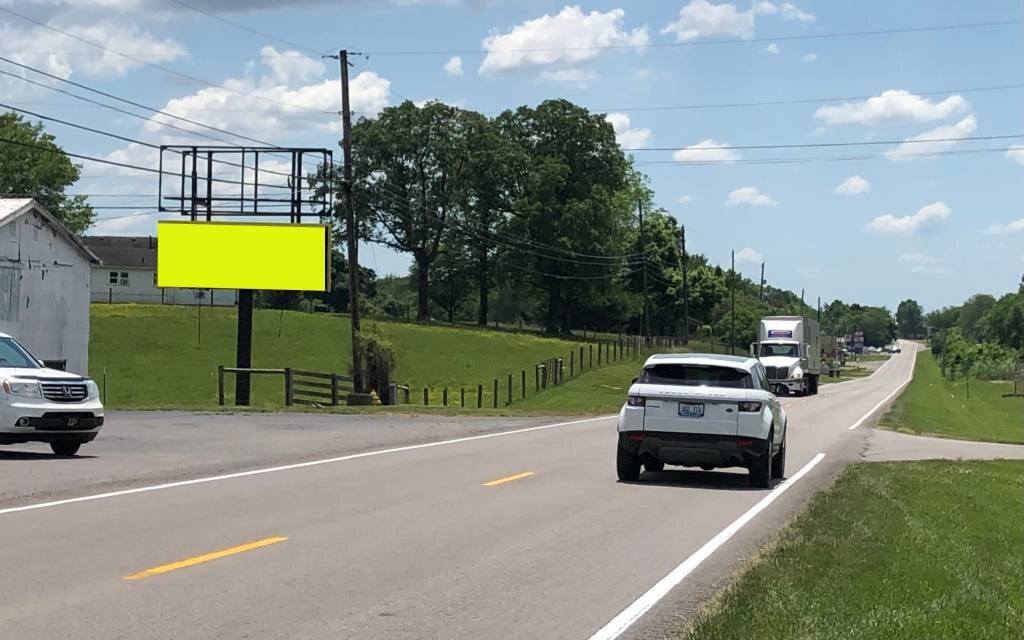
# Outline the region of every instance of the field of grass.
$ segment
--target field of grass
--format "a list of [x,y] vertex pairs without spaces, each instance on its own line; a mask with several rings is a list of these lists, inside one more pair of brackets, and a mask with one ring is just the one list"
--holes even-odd
[[967,381],[950,382],[942,377],[938,364],[930,352],[920,351],[917,356],[913,382],[908,387],[881,421],[882,427],[905,432],[929,434],[961,439],[1014,443],[1024,443],[1024,398],[1002,398],[1002,394],[1012,392],[1012,384],[977,380],[970,380],[970,398],[967,397]]
[[[165,407],[210,408],[216,405],[216,365],[235,365],[235,309],[203,307],[200,327],[197,307],[146,305],[93,305],[91,318],[90,373],[98,382],[106,376],[107,405],[118,408],[152,408]],[[518,395],[521,369],[526,369],[532,385],[534,365],[550,357],[565,357],[581,344],[526,334],[382,322],[364,321],[363,333],[377,332],[391,343],[397,354],[396,380],[412,388],[412,401],[422,404],[422,387],[431,386],[431,404],[440,404],[442,387],[449,386],[455,399],[461,385],[475,391],[477,384],[485,384],[486,406],[490,406],[492,380],[501,379],[500,397],[504,399],[506,375],[513,372]],[[351,357],[349,320],[346,316],[256,309],[254,320],[253,366],[263,368],[290,367],[347,374]],[[283,407],[283,382],[280,376],[253,378],[253,407],[270,408]],[[233,394],[233,383],[229,375],[227,394]]]
[[555,389],[550,389],[512,406],[518,411],[540,414],[557,415],[591,415],[616,413],[623,404],[632,380],[640,370],[643,361],[638,359],[608,366],[587,373]]
[[823,375],[820,379],[820,384],[824,385],[848,381],[848,380],[857,379],[869,376],[873,373],[873,370],[855,365],[848,365],[840,368],[839,376],[834,378]]
[[679,637],[688,640],[728,640],[750,638],[844,640],[853,638],[899,640],[1003,639],[1024,637],[1024,563],[1021,552],[1024,547],[1024,463],[1018,461],[976,462],[860,463],[847,468],[832,488],[814,497],[807,510],[779,535],[778,541]]

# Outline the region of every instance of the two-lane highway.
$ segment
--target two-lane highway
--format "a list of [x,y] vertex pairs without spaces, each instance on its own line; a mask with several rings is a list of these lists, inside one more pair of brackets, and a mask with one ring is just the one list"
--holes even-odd
[[719,559],[738,555],[765,538],[844,462],[858,456],[869,421],[910,377],[914,356],[908,343],[903,351],[870,378],[823,387],[819,396],[786,400],[791,420],[786,483],[772,490],[749,490],[744,470],[714,472],[676,471],[645,475],[639,484],[614,481],[615,419],[584,420],[390,449],[154,486],[137,486],[103,495],[45,503],[30,502],[0,509],[0,636],[24,640],[59,638],[291,638],[615,638],[637,633],[658,621],[660,609],[720,582],[730,565]]

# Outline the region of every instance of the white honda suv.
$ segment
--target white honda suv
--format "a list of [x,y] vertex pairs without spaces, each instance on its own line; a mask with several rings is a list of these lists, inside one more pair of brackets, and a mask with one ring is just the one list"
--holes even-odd
[[786,450],[787,417],[777,397],[772,393],[763,366],[755,358],[708,354],[663,354],[650,357],[629,389],[627,401],[620,411],[618,422],[617,473],[621,481],[638,481],[642,467],[649,471],[661,471],[665,465],[693,466],[708,470],[720,467],[747,467],[751,486],[768,487],[772,480],[784,478]]
[[0,333],[0,445],[33,442],[47,442],[56,455],[71,456],[77,453],[81,445],[95,439],[104,421],[104,412],[97,385],[91,379],[63,371],[47,368],[10,335]]

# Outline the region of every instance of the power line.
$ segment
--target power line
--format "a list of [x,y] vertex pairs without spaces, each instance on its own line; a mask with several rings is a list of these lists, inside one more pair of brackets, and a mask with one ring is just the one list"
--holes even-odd
[[696,40],[687,42],[659,43],[640,45],[627,44],[617,45],[594,45],[590,46],[484,49],[412,50],[386,50],[365,52],[368,55],[407,56],[430,55],[486,55],[492,53],[534,53],[603,50],[657,49],[682,48],[768,42],[817,40],[840,38],[849,38],[914,33],[976,29],[1020,25],[1022,20],[997,21],[957,24],[827,33],[741,39]]
[[273,103],[293,109],[319,113],[331,113],[320,110],[293,105],[267,97],[234,89],[188,74],[176,71],[167,67],[150,62],[138,57],[123,53],[87,39],[81,37],[25,15],[4,6],[0,6],[0,10],[35,25],[55,32],[101,50],[109,52],[142,65],[210,87],[220,89],[228,92],[266,102]]
[[[890,154],[882,154],[830,157],[777,158],[693,161],[679,161],[671,160],[634,162],[635,166],[673,165],[680,166],[714,166],[742,164],[767,165],[802,164],[817,162],[836,162],[863,161],[890,158]],[[988,153],[1004,153],[1011,150],[1010,146],[993,148],[936,151],[932,152],[904,153],[897,154],[901,158],[921,158]]]
[[294,43],[276,36],[260,31],[205,10],[180,0],[167,0],[167,1],[212,19],[246,32],[284,44],[295,49],[304,50],[318,56],[323,53],[310,48],[303,45]]
[[622,148],[622,151],[634,152],[639,151],[677,151],[681,150],[699,152],[729,150],[756,150],[822,148],[895,145],[910,144],[1003,140],[1024,138],[1024,133],[985,136],[975,136],[920,139],[857,141],[811,143],[777,144],[745,145],[723,145],[692,147],[650,147]]

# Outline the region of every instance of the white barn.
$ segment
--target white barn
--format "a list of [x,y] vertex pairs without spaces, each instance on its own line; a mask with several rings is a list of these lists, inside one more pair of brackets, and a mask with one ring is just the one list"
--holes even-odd
[[87,375],[90,325],[89,304],[89,288],[91,267],[100,261],[85,245],[51,214],[32,199],[0,199],[0,331],[14,336],[37,357],[46,360],[65,360],[68,371]]

